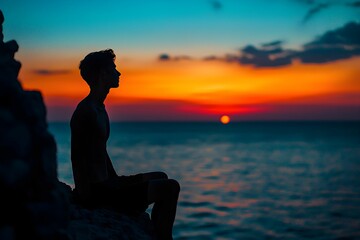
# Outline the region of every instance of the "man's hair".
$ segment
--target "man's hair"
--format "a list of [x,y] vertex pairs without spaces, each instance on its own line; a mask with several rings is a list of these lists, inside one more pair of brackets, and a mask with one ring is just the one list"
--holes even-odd
[[79,67],[82,78],[87,82],[90,87],[94,85],[98,79],[99,76],[102,71],[103,70],[111,64],[113,64],[115,60],[116,55],[114,53],[112,49],[108,49],[100,51],[89,53],[80,63]]

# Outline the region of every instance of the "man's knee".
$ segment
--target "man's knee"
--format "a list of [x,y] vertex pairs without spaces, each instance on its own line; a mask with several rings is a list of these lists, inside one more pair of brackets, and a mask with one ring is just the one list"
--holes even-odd
[[161,180],[168,179],[168,177],[166,173],[162,172],[158,171],[160,172],[154,172],[144,173],[143,175],[143,179],[144,181],[157,180]]
[[157,172],[152,172],[151,174],[154,180],[155,179],[168,179],[168,175],[164,172],[159,171]]
[[170,185],[171,185],[172,192],[176,194],[179,194],[180,190],[180,186],[179,182],[173,179],[170,179],[168,180]]
[[164,172],[157,172],[159,179],[168,179],[168,175]]

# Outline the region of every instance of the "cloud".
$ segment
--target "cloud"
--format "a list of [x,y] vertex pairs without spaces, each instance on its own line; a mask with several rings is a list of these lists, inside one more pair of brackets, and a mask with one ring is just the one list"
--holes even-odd
[[170,60],[170,56],[167,54],[160,54],[158,58],[158,60],[162,61],[166,61]]
[[346,5],[354,8],[359,8],[360,6],[360,1],[355,1],[353,2],[349,3]]
[[177,61],[180,60],[191,60],[193,59],[189,56],[185,55],[180,55],[182,56],[177,56],[173,57],[173,60]]
[[269,42],[271,43],[266,43],[262,44],[262,47],[271,47],[280,46],[285,42],[278,40],[277,41]]
[[326,32],[326,33],[319,37],[315,40],[305,44],[305,47],[318,46],[334,46],[360,47],[360,23],[354,22],[350,22],[340,28]]
[[297,56],[303,63],[323,63],[330,62],[342,59],[346,59],[350,58],[354,55],[360,55],[360,51],[353,52],[339,47],[335,47],[337,48],[328,48],[330,49],[323,48],[319,48],[307,49],[303,51],[298,53]]
[[[305,64],[312,63],[318,64],[336,61],[344,59],[348,59],[356,56],[360,56],[360,23],[354,22],[350,22],[341,27],[324,33],[308,43],[303,44],[301,50],[287,49],[283,48],[284,41],[280,40],[264,43],[259,46],[248,45],[240,49],[237,53],[227,54],[223,56],[210,55],[203,58],[204,61],[212,61],[235,62],[244,65],[250,65],[257,68],[276,67],[281,67],[291,65],[295,59]],[[171,56],[165,53],[158,56],[158,60],[163,61],[193,60],[193,58],[185,55],[175,56]]]
[[[291,56],[286,49],[285,51],[281,46],[281,42],[277,40],[276,44],[272,43],[268,44],[263,44],[263,46],[259,48],[249,45],[241,49],[241,57],[237,58],[238,62],[244,65],[250,64],[256,67],[272,67],[283,66],[291,64]],[[227,59],[230,60],[232,59]]]
[[236,54],[229,54],[223,57],[210,56],[203,60],[220,60],[228,62],[236,62],[243,65],[251,65],[257,68],[272,67],[280,67],[292,64],[293,60],[297,59],[304,63],[325,63],[350,58],[356,56],[360,56],[360,23],[350,22],[344,26],[334,30],[326,32],[315,39],[314,40],[303,45],[301,50],[284,49],[283,46],[284,42],[279,40],[263,44],[259,47],[248,45],[243,48]]
[[239,63],[243,65],[252,65],[259,68],[264,67],[276,67],[288,65],[292,64],[292,55],[295,51],[282,49],[283,41],[278,40],[267,43],[262,44],[259,48],[252,45],[248,45],[239,50],[238,54],[228,54],[223,57],[212,55],[203,58],[204,61],[216,61],[235,62]]
[[222,59],[214,55],[210,55],[203,58],[204,61],[211,61],[220,60]]
[[160,54],[158,58],[159,61],[174,61],[187,60],[191,60],[193,59],[189,56],[185,55],[173,56],[168,55],[170,54],[162,53],[164,54]]
[[68,74],[72,71],[68,70],[56,70],[40,69],[36,69],[38,70],[33,70],[33,73],[39,75],[55,75]]
[[307,22],[311,19],[317,14],[321,11],[329,7],[331,5],[327,3],[326,4],[322,3],[320,4],[318,4],[314,7],[308,10],[308,11],[302,21],[302,23],[306,23]]
[[[294,51],[283,49],[282,44],[283,46],[283,41],[278,40],[271,42],[262,44],[259,48],[252,45],[248,45],[241,49],[238,54],[230,54],[226,55],[223,59],[227,62],[237,62],[243,65],[252,65],[259,68],[264,67],[276,67],[290,65],[292,62],[292,58]],[[214,60],[221,59],[213,56],[209,60]]]
[[309,7],[308,11],[307,12],[303,19],[302,23],[305,23],[312,19],[315,15],[327,8],[332,7],[342,7],[359,8],[360,6],[360,1],[358,0],[352,0],[354,1],[348,0],[349,1],[343,0],[291,0],[289,1],[301,3]]
[[299,58],[302,62],[307,63],[322,63],[345,59],[360,55],[360,23],[350,22],[343,27],[327,32],[316,39],[308,43],[303,46],[303,51],[298,52],[295,56]]
[[211,5],[214,10],[221,10],[223,6],[221,2],[216,0],[211,0],[209,1]]
[[304,4],[308,6],[309,6],[309,8],[302,21],[303,25],[304,24],[311,20],[314,16],[318,14],[324,10],[330,7],[336,6],[340,6],[340,7],[344,6],[352,8],[359,8],[360,6],[360,2],[359,0],[346,2],[347,1],[337,0],[320,0],[322,1],[316,0],[296,0],[296,1]]
[[314,4],[315,2],[315,0],[296,0],[299,2],[307,4]]

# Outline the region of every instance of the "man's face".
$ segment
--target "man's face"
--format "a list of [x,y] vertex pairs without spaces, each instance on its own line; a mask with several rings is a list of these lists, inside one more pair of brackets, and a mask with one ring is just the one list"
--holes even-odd
[[102,80],[107,87],[110,88],[115,88],[119,87],[119,79],[121,74],[120,72],[116,70],[116,65],[114,64],[110,65],[104,70],[103,80],[102,78]]

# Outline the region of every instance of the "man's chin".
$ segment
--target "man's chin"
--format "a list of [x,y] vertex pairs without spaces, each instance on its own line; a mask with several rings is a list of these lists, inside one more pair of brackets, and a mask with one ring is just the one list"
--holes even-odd
[[119,83],[116,84],[111,87],[112,88],[119,88]]

